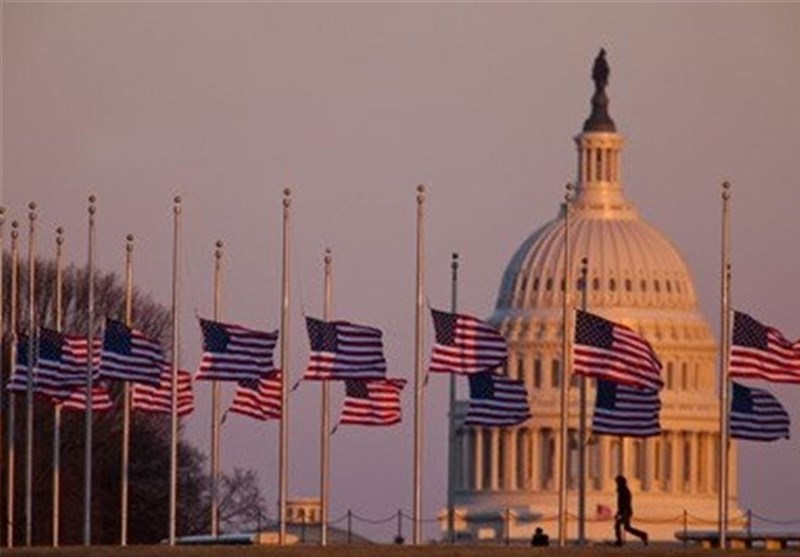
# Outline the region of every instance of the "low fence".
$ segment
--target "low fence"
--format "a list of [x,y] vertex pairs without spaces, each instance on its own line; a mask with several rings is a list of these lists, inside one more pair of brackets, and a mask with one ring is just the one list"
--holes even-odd
[[[399,508],[395,513],[380,517],[370,517],[351,510],[328,522],[330,543],[348,544],[367,543],[406,543],[413,524],[413,516]],[[751,535],[761,531],[780,529],[800,529],[800,519],[788,520],[778,520],[749,510],[741,515],[729,517],[729,529],[739,529]],[[682,513],[669,517],[656,518],[636,515],[636,523],[641,525],[673,524],[680,525],[685,535],[692,530],[714,530],[718,528],[718,519],[698,516],[685,509]],[[490,540],[480,540],[459,536],[453,541],[460,544],[485,543],[508,545],[528,542],[527,538],[523,539],[513,537],[511,525],[517,518],[516,512],[509,508],[497,513],[497,520],[490,522],[500,527],[502,535]],[[319,523],[301,522],[290,522],[290,527],[300,543],[318,543],[321,529]],[[446,523],[446,514],[435,518],[424,518],[420,521],[423,532],[434,524],[438,525],[437,534],[431,541],[439,543],[450,543],[443,527]],[[586,523],[614,523],[613,515],[586,517]],[[524,521],[533,525],[557,521],[557,514]],[[577,515],[567,513],[568,520],[574,524],[578,519]],[[456,511],[456,518],[463,520],[467,515]]]

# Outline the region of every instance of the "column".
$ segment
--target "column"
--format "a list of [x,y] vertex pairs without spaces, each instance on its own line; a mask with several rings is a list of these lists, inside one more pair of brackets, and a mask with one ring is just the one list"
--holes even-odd
[[483,483],[483,452],[484,454],[482,428],[473,428],[473,461],[474,481],[473,486],[476,491],[480,491],[484,488]]
[[518,489],[518,475],[517,471],[519,466],[518,437],[523,432],[519,429],[515,428],[507,431],[507,458],[506,462],[507,466],[507,489],[514,490]]
[[655,474],[657,466],[656,465],[656,446],[657,436],[643,439],[645,454],[644,487],[645,491],[655,491],[657,488],[658,479]]
[[463,489],[464,477],[463,471],[464,451],[464,439],[465,437],[463,428],[459,428],[456,432],[454,443],[453,467],[452,472],[454,475],[453,484],[457,490]]
[[531,490],[538,491],[542,489],[543,481],[542,483],[540,460],[542,452],[541,431],[539,428],[530,428],[530,435],[529,453],[530,463],[530,470],[529,485]]
[[671,442],[671,466],[670,491],[673,493],[680,493],[683,489],[682,483],[683,481],[682,456],[683,450],[682,437],[679,431],[670,432]]
[[515,470],[515,475],[518,489],[526,491],[530,489],[530,476],[529,472],[530,450],[530,429],[526,427],[518,430],[516,439],[517,445],[517,464]]
[[697,464],[698,460],[697,456],[698,452],[698,433],[696,432],[689,433],[690,447],[691,452],[688,461],[690,465],[690,470],[689,481],[690,484],[689,493],[695,493],[699,492],[699,477]]
[[610,484],[609,449],[609,440],[608,436],[603,435],[598,437],[598,441],[599,459],[598,464],[599,468],[598,473],[599,477],[598,484],[598,489],[601,491],[606,491]]
[[492,428],[489,430],[490,434],[491,449],[490,484],[490,489],[495,490],[499,490],[499,469],[500,437],[498,428]]

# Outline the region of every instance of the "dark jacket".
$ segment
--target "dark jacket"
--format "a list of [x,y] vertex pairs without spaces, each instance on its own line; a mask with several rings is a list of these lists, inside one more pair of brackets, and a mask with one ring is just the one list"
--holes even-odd
[[632,516],[633,512],[632,505],[632,496],[629,488],[625,485],[619,485],[617,489],[617,514],[620,516]]

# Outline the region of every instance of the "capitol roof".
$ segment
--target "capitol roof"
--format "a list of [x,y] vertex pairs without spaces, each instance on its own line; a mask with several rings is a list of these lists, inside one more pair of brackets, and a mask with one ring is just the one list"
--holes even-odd
[[[680,254],[664,235],[640,217],[634,206],[625,198],[621,182],[620,153],[624,142],[608,113],[608,99],[605,92],[609,73],[602,50],[594,69],[595,92],[592,98],[592,111],[580,134],[575,138],[579,159],[579,173],[570,207],[570,241],[572,265],[571,275],[575,291],[579,291],[581,283],[581,259],[587,258],[587,297],[590,308],[623,308],[664,309],[693,312],[697,310],[697,300],[689,269]],[[565,223],[566,205],[562,205],[559,215],[529,236],[518,249],[505,270],[497,302],[495,319],[505,315],[524,314],[536,308],[555,308],[561,306],[565,272]]]

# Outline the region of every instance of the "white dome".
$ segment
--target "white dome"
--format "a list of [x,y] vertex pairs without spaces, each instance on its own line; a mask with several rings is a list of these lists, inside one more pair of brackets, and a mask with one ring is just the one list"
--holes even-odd
[[[587,258],[588,296],[589,306],[595,308],[651,308],[693,311],[697,306],[695,291],[688,268],[680,255],[663,234],[634,214],[599,215],[578,205],[571,214],[570,241],[573,264],[572,275],[577,292],[579,288],[581,260]],[[526,239],[514,255],[504,273],[496,307],[497,312],[515,314],[536,308],[561,307],[564,277],[565,223],[563,208],[561,216],[543,226]]]

